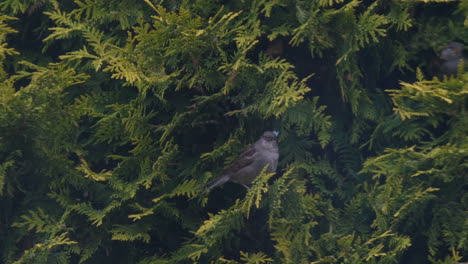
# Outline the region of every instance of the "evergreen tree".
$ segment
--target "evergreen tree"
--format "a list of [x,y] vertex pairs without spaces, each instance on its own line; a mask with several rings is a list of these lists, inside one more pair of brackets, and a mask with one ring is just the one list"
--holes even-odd
[[[0,263],[345,263],[452,263],[468,261],[468,163],[468,74],[461,63],[457,76],[434,77],[434,62],[440,49],[452,40],[468,44],[468,2],[435,0],[403,1],[315,0],[192,1],[8,0],[0,3],[0,216]],[[261,173],[249,191],[230,183],[205,195],[200,194],[205,183],[218,176],[246,145],[257,139],[265,130],[279,130],[280,163],[276,174]]]

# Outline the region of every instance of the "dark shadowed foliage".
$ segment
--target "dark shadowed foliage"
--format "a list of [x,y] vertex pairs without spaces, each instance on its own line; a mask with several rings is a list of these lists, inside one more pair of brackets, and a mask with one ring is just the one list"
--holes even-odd
[[[137,263],[141,264],[184,263],[316,263],[419,263],[450,264],[468,261],[468,75],[464,63],[454,62],[448,76],[439,70],[445,59],[438,57],[449,42],[462,43],[462,54],[468,51],[468,1],[405,0],[252,0],[137,1],[129,0],[2,0],[0,10],[0,263]],[[267,131],[278,130],[279,161],[276,173],[261,172],[249,190],[229,182],[205,195],[200,195],[206,183],[216,178],[246,147]]]

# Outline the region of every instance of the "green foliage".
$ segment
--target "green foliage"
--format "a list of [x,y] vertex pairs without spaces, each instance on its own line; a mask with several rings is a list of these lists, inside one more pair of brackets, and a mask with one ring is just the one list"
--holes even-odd
[[[461,64],[457,76],[434,77],[434,57],[448,41],[468,42],[466,1],[370,1],[347,0],[293,1],[276,0],[232,1],[199,0],[193,1],[87,1],[7,1],[0,2],[0,238],[0,263],[295,263],[451,263],[468,261],[467,195],[468,75]],[[207,196],[200,196],[203,185],[237,157],[244,146],[256,140],[264,130],[279,130],[280,160],[276,174],[261,174],[248,191],[231,183],[214,190]]]

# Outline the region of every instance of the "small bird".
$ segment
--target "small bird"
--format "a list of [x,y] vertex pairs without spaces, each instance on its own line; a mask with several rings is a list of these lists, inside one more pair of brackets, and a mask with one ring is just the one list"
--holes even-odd
[[239,156],[236,160],[231,163],[222,173],[222,175],[206,184],[207,188],[201,193],[204,194],[209,192],[214,188],[230,181],[241,185],[248,189],[253,181],[261,172],[264,167],[268,165],[265,173],[272,173],[276,171],[279,155],[279,151],[276,139],[279,132],[275,131],[265,131],[260,139],[253,144],[248,146]]
[[466,64],[468,60],[463,56],[463,52],[464,44],[457,42],[450,42],[441,50],[439,58],[440,60],[440,78],[444,75],[453,75],[457,74],[458,70],[458,66],[462,61]]

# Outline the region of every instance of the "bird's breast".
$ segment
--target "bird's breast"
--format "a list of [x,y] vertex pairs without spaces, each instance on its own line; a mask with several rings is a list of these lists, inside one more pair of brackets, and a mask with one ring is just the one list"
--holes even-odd
[[276,171],[277,164],[279,156],[279,154],[274,152],[266,152],[265,154],[261,155],[261,159],[260,157],[259,159],[263,166],[262,167],[262,168],[268,164],[269,166],[268,170],[266,171],[270,173]]

